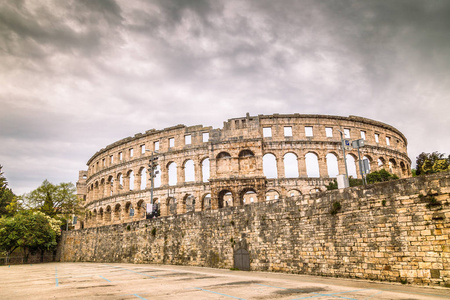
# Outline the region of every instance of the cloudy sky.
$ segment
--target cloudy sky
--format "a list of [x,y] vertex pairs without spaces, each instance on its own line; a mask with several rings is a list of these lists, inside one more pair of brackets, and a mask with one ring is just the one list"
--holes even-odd
[[15,194],[22,194],[37,188],[45,178],[54,183],[76,182],[79,170],[86,169],[86,162],[96,151],[118,140],[152,128],[159,129],[179,124],[221,127],[224,120],[249,114],[302,113],[363,116],[393,125],[405,134],[409,141],[408,152],[412,161],[421,151],[450,153],[450,1],[420,0],[363,1],[271,0],[236,1],[232,0],[141,0],[102,0],[44,1],[0,0],[0,164]]

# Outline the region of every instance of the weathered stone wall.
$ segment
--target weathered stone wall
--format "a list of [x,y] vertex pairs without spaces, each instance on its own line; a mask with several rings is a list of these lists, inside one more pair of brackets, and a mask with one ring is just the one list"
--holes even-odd
[[62,261],[82,261],[180,264],[224,268],[233,268],[233,253],[242,247],[250,252],[250,270],[270,271],[407,282],[411,283],[450,286],[450,172],[430,176],[411,178],[372,185],[305,195],[294,198],[263,202],[149,220],[92,228],[64,233],[60,246],[59,254]]
[[[145,218],[148,204],[158,204],[162,216],[220,208],[227,205],[239,206],[252,198],[256,202],[324,191],[337,174],[346,174],[345,159],[342,153],[340,130],[344,132],[349,140],[365,139],[365,146],[360,149],[362,159],[367,159],[372,171],[385,169],[401,178],[410,176],[410,160],[407,155],[407,141],[403,134],[392,126],[373,120],[352,116],[347,117],[320,115],[280,114],[251,116],[247,113],[246,117],[229,119],[220,130],[211,127],[179,125],[161,130],[151,130],[120,140],[95,153],[87,162],[88,171],[80,171],[77,186],[77,193],[87,211],[84,216],[79,216],[77,226],[81,228],[124,223]],[[346,153],[349,176],[361,178],[357,149],[348,149]],[[150,174],[148,164],[153,154],[157,156],[158,173],[155,178],[154,189],[151,189]],[[153,190],[153,201],[149,199]],[[132,210],[137,212],[133,217]]]

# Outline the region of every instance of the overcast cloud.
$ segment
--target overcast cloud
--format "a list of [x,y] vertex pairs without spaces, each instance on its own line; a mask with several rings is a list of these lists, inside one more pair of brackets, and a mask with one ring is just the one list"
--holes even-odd
[[47,179],[54,183],[76,181],[79,170],[86,169],[86,161],[99,149],[122,138],[153,128],[160,129],[178,124],[221,127],[224,120],[249,114],[302,113],[363,116],[390,124],[402,131],[409,140],[408,152],[412,162],[421,151],[450,153],[450,0],[338,1],[297,0],[211,1],[202,0],[118,1],[109,0],[37,1],[0,0],[0,163],[12,189],[17,195],[31,191]]

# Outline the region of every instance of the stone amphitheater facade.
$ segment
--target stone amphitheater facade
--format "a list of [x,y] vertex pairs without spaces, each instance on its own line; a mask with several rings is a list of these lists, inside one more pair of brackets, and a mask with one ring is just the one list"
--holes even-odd
[[[365,139],[365,146],[360,149],[362,158],[369,160],[372,171],[384,168],[402,178],[410,176],[410,160],[407,155],[407,139],[398,129],[384,123],[356,116],[345,117],[324,115],[280,114],[251,116],[247,113],[245,117],[229,119],[220,130],[211,127],[179,125],[161,130],[152,129],[118,141],[98,151],[87,162],[88,170],[78,172],[77,193],[87,211],[76,227],[85,228],[140,220],[145,218],[151,203],[151,188],[148,171],[149,160],[152,154],[158,157],[158,175],[154,178],[153,203],[158,205],[161,217],[171,215],[249,204],[253,202],[273,201],[285,197],[293,197],[326,190],[325,186],[332,181],[337,174],[346,174],[339,130],[343,132],[348,140]],[[346,150],[349,175],[360,178],[357,150]]]

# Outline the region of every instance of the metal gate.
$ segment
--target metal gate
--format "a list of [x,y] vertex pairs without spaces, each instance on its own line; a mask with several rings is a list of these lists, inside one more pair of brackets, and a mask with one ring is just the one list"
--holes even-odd
[[250,270],[250,266],[249,253],[247,250],[241,248],[236,251],[234,255],[234,268],[241,270],[248,271]]

